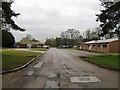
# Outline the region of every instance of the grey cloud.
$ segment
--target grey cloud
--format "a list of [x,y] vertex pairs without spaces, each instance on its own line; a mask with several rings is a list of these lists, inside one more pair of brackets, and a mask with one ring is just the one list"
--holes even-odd
[[99,25],[100,24],[95,21],[96,17],[95,14],[99,12],[100,8],[101,8],[99,0],[91,0],[93,1],[87,0],[34,0],[34,3],[33,0],[15,0],[15,2],[12,7],[16,12],[20,12],[22,14],[16,19],[14,19],[18,25],[27,29],[24,33],[12,31],[12,32],[16,38],[16,41],[20,40],[20,39],[28,33],[29,34],[30,34],[37,39],[44,41],[46,38],[51,37],[55,37],[59,35],[60,33],[61,32],[66,30],[69,28],[75,28],[81,31],[82,32],[88,28],[95,27]]

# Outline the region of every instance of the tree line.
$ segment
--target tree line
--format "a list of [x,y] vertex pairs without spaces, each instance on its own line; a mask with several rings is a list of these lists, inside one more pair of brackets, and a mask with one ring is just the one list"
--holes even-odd
[[88,41],[95,40],[99,40],[100,38],[99,34],[100,36],[100,30],[102,30],[98,27],[97,27],[93,29],[88,29],[84,32],[82,34],[79,30],[73,29],[69,29],[65,31],[61,32],[60,36],[59,36],[55,38],[50,38],[45,41],[46,46],[47,45],[51,45],[49,46],[56,47],[54,46],[59,47],[69,47],[78,46],[82,43]]

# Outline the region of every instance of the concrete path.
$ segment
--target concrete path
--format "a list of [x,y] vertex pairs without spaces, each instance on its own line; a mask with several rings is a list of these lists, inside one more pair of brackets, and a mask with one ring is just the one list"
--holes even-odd
[[47,51],[38,51],[29,49],[23,48],[14,48],[10,49],[6,49],[9,50],[19,50],[32,52],[45,53]]
[[118,72],[109,70],[102,68],[97,67],[97,66],[85,61],[82,60],[78,57],[80,56],[95,55],[99,55],[99,54],[82,51],[74,50],[60,50],[62,49],[51,48],[41,57],[33,63],[26,68],[20,71],[13,74],[4,75],[3,78],[3,88],[58,88],[56,89],[65,88],[117,88],[118,86]]

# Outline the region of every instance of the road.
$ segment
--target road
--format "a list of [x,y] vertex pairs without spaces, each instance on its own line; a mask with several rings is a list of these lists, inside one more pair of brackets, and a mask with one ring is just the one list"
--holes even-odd
[[[79,58],[80,57],[78,56],[100,55],[98,54],[89,52],[74,50],[67,50],[61,49],[51,48],[44,54],[34,62],[26,68],[15,73],[10,74],[6,75],[3,75],[3,88],[117,88],[118,86],[118,72],[109,70],[102,68],[96,66]],[[90,78],[90,77],[94,77],[93,80],[91,79]]]

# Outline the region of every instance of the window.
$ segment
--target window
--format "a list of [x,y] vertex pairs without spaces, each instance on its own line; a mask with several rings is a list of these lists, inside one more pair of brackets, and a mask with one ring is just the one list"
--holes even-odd
[[97,46],[100,47],[100,45]]
[[106,43],[104,46],[103,44],[103,47],[107,47]]

